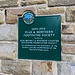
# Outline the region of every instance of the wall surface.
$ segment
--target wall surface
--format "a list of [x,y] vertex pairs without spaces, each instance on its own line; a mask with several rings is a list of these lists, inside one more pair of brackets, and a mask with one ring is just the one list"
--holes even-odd
[[[0,0],[0,75],[75,75],[75,0]],[[18,16],[22,16],[23,13],[28,10],[29,10],[33,11],[36,15],[56,15],[58,14],[62,16],[62,35],[62,40],[61,38],[62,44],[62,60],[61,62],[51,61],[45,61],[23,60],[18,60],[18,54],[17,56],[18,48]]]

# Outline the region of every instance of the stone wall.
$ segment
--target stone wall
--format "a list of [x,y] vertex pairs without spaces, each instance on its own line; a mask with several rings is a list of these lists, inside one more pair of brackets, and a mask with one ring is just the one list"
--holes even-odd
[[[0,0],[0,75],[75,75],[75,0]],[[62,37],[62,60],[61,62],[51,61],[45,61],[23,60],[18,60],[18,53],[17,55],[18,49],[18,16],[22,16],[23,13],[28,10],[29,10],[33,11],[36,15],[53,15],[58,14],[62,16],[62,35],[61,33]]]

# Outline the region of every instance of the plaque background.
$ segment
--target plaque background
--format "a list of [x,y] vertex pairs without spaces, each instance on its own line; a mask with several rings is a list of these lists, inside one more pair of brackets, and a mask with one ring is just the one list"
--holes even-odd
[[[30,25],[25,24],[23,20],[23,16],[22,19],[20,16],[18,23],[18,58],[21,59],[29,59],[44,60],[51,60],[60,61],[61,59],[61,16],[59,15],[55,15],[53,16],[35,16],[34,22]],[[48,30],[53,30],[55,33],[55,37],[47,37],[42,39],[45,40],[50,40],[48,39],[52,40],[50,39],[55,40],[59,40],[59,44],[58,42],[57,47],[58,45],[57,50],[49,50],[49,52],[46,52],[42,51],[44,52],[38,51],[29,51],[29,49],[25,49],[21,48],[21,44],[20,39],[23,40],[32,40],[35,38],[29,37],[30,38],[26,37],[28,38],[24,37],[26,38],[23,37],[24,31],[31,31],[31,28],[39,28],[42,27],[43,29],[43,27],[47,29]]]

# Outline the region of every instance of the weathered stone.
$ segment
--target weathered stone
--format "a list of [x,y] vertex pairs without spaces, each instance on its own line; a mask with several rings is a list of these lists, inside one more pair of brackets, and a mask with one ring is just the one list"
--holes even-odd
[[[67,8],[66,11],[66,21],[69,22],[75,22],[75,7],[71,7],[73,8]],[[74,0],[74,2],[75,2],[75,1]]]
[[11,75],[13,74],[8,74],[0,73],[0,75]]
[[71,34],[75,32],[74,31],[73,27],[75,26],[72,25],[62,25],[62,33],[65,34],[69,34],[67,33]]
[[43,4],[47,2],[47,0],[22,0],[21,5],[24,6],[36,4]]
[[1,8],[0,7],[0,11],[3,11],[5,9]]
[[13,24],[17,22],[18,20],[18,16],[22,16],[25,11],[33,11],[36,15],[36,8],[34,7],[23,7],[25,8],[22,7],[20,8],[18,8],[6,9],[7,14],[6,15],[6,23]]
[[16,58],[17,48],[17,44],[15,43],[7,42],[9,43],[5,42],[0,42],[0,59],[15,59]]
[[62,46],[62,52],[64,53],[71,54],[75,54],[75,45],[67,44],[63,45]]
[[75,35],[62,35],[62,43],[66,44],[67,43],[71,44],[75,44]]
[[0,24],[4,23],[4,18],[3,13],[4,12],[0,11]]
[[[38,9],[38,15],[48,15],[59,14],[64,13],[65,10],[62,8],[51,8],[47,9]],[[62,23],[66,22],[65,21],[65,16],[63,15],[61,15],[62,19]]]
[[26,75],[24,74],[11,74],[14,75]]
[[75,35],[75,25],[73,25],[73,30]]
[[0,7],[9,7],[18,6],[19,4],[18,0],[0,0]]
[[8,52],[6,53],[14,52],[15,50],[15,44],[11,43],[0,43],[0,52],[6,52],[4,53]]
[[50,8],[48,9],[39,9],[38,11],[38,15],[44,15],[57,14],[64,13],[65,12],[64,8]]
[[45,9],[47,6],[47,4],[41,4],[40,5],[36,5],[34,6],[38,9]]
[[58,74],[56,75],[75,75],[75,62],[62,62],[57,64],[58,70]]
[[16,59],[16,53],[15,52],[11,53],[6,53],[2,52],[4,53],[1,52],[0,55],[0,59]]
[[1,59],[0,61],[0,74],[1,72]]
[[[53,75],[57,75],[57,61],[53,61],[52,64],[52,69]],[[50,75],[50,74],[49,73],[49,75]]]
[[62,23],[65,23],[65,16],[63,15],[61,15],[62,21]]
[[75,61],[75,55],[67,54],[62,54],[62,60],[65,61]]
[[49,0],[48,6],[64,6],[75,5],[75,0]]
[[[47,8],[47,4],[38,4],[40,5],[36,4],[37,5],[30,5],[26,7],[35,7],[37,11],[39,9],[43,9]],[[35,12],[35,14],[36,14],[36,13]]]
[[3,41],[10,40],[17,40],[18,35],[16,34],[18,34],[18,30],[17,25],[10,25],[2,26],[1,24],[0,29],[0,38],[1,42],[3,39]]
[[14,75],[26,75],[24,74],[11,74]]
[[11,74],[14,75],[26,75],[24,74]]
[[31,74],[30,69],[30,62],[23,60],[2,60],[2,67],[1,68],[3,73],[9,74],[13,73],[11,74],[20,74],[23,75],[21,74],[30,75]]
[[33,65],[33,75],[53,75],[52,70],[52,62],[42,62],[36,61],[38,62],[34,62]]

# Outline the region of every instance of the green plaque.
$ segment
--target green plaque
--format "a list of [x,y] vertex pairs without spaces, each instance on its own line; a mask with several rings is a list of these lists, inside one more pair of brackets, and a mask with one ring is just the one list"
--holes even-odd
[[61,17],[60,15],[46,16],[35,16],[33,12],[29,11],[30,12],[26,12],[23,16],[24,17],[19,17],[18,22],[18,58],[21,59],[27,59],[42,60],[49,60],[60,61],[61,59]]

